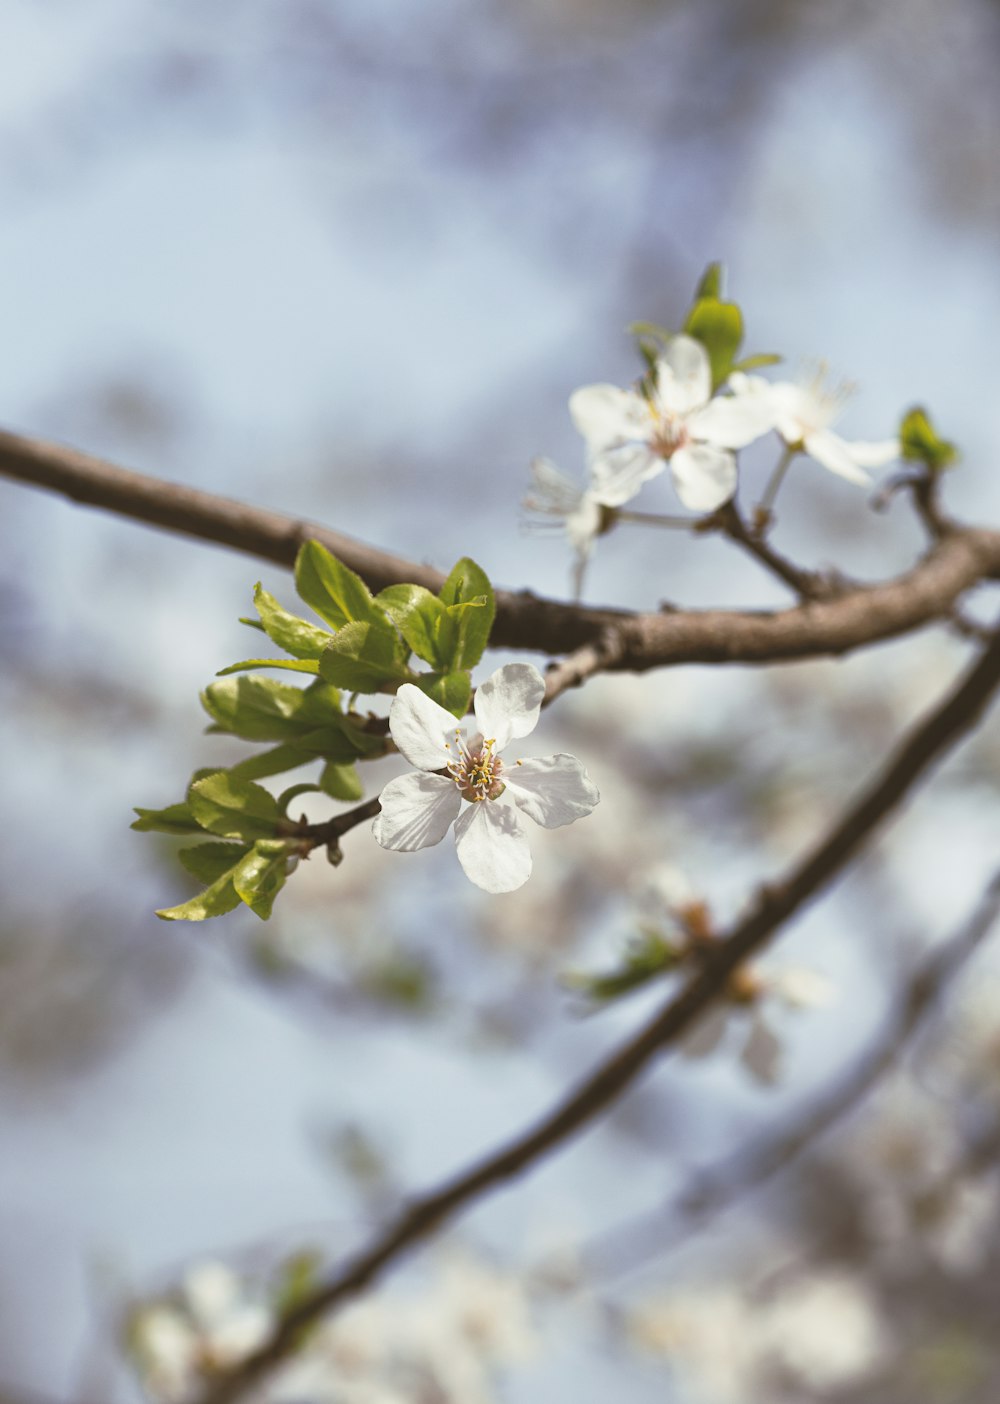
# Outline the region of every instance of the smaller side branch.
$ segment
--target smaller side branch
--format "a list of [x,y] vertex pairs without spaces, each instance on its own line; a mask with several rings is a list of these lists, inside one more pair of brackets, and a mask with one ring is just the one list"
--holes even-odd
[[850,587],[846,580],[841,580],[816,572],[806,570],[794,564],[771,547],[767,540],[763,530],[755,531],[747,525],[734,502],[730,502],[720,509],[715,519],[721,532],[751,555],[767,570],[792,589],[795,594],[804,600],[831,599],[847,592]]
[[542,706],[546,707],[566,690],[582,686],[588,680],[601,672],[612,670],[619,664],[625,649],[624,640],[619,630],[609,626],[594,643],[585,645],[558,662],[550,664],[545,676],[545,693]]
[[676,1041],[723,990],[730,975],[835,876],[879,824],[913,787],[920,776],[972,728],[1000,683],[1000,633],[942,704],[912,731],[885,768],[829,834],[798,864],[781,884],[762,889],[748,915],[733,928],[704,967],[654,1018],[604,1062],[570,1095],[533,1126],[435,1190],[413,1200],[392,1225],[280,1321],[270,1339],[232,1371],[219,1377],[202,1397],[201,1404],[226,1404],[273,1370],[295,1350],[301,1331],[342,1301],[358,1294],[407,1250],[497,1186],[528,1170],[590,1123],[637,1079],[664,1047]]

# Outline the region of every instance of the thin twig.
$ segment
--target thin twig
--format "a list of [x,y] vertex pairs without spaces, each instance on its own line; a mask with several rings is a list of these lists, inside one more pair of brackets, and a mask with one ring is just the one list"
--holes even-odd
[[755,520],[763,530],[770,522],[773,514],[773,505],[789,468],[798,452],[797,448],[786,445],[780,458],[766,486],[765,491],[754,513]]
[[703,519],[698,517],[692,517],[644,512],[621,509],[614,509],[614,520],[618,522],[670,529],[684,529],[697,531]]
[[595,643],[578,649],[559,662],[550,664],[545,676],[545,693],[542,706],[546,707],[566,690],[582,686],[584,682],[602,672],[613,670],[617,665],[625,645],[619,630],[608,627]]
[[772,548],[761,531],[753,531],[744,521],[735,503],[729,502],[715,515],[719,528],[725,535],[749,553],[770,572],[786,584],[802,599],[827,599],[847,593],[852,587],[845,581],[832,579],[817,572],[809,571],[795,565]]
[[921,775],[974,725],[1000,682],[1000,634],[938,708],[914,728],[882,772],[821,843],[817,844],[781,883],[762,889],[750,911],[726,936],[703,969],[632,1038],[602,1063],[579,1087],[536,1124],[437,1189],[413,1199],[396,1221],[278,1323],[270,1339],[236,1368],[213,1382],[202,1397],[201,1404],[225,1404],[271,1371],[295,1349],[302,1330],[340,1302],[358,1294],[411,1247],[493,1189],[532,1167],[591,1123],[632,1084],[662,1050],[683,1034],[725,987],[729,975],[834,878],[886,815],[900,802]]
[[[491,646],[538,651],[556,657],[597,643],[610,627],[619,632],[622,646],[615,668],[636,671],[688,663],[769,663],[843,654],[911,631],[948,616],[958,598],[982,580],[1000,578],[1000,531],[953,526],[913,570],[888,582],[858,588],[833,599],[813,600],[778,613],[708,610],[637,614],[543,599],[529,592],[499,591]],[[0,432],[0,474],[149,524],[227,546],[290,568],[303,541],[314,538],[332,551],[377,590],[392,583],[413,582],[438,590],[443,578],[438,571],[387,553],[321,526],[132,472],[69,448]]]

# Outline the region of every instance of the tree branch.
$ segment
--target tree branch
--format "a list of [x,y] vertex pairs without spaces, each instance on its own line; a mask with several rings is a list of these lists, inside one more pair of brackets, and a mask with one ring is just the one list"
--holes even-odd
[[[843,654],[948,617],[962,594],[985,579],[1000,579],[1000,531],[951,526],[912,571],[885,583],[858,587],[831,599],[812,600],[780,612],[692,611],[644,614],[582,606],[540,598],[529,592],[499,592],[491,646],[539,651],[555,657],[599,643],[610,628],[621,642],[613,668],[637,671],[688,663],[767,663]],[[328,528],[129,471],[72,449],[0,431],[0,475],[57,492],[74,500],[162,528],[221,544],[289,568],[304,540],[318,540],[363,577],[374,590],[399,582],[414,582],[436,590],[444,580],[440,572],[377,549]]]
[[901,801],[919,777],[975,724],[1000,682],[1000,633],[941,705],[913,730],[878,777],[821,843],[817,844],[780,884],[762,888],[748,914],[735,925],[697,974],[639,1032],[601,1064],[574,1092],[528,1130],[435,1190],[414,1199],[389,1228],[279,1322],[269,1341],[233,1370],[219,1377],[203,1395],[201,1404],[225,1404],[272,1370],[295,1349],[302,1330],[338,1303],[357,1294],[410,1247],[497,1186],[527,1170],[588,1125],[635,1081],[662,1049],[676,1040],[723,990],[730,975],[837,874],[885,816]]
[[[603,1233],[584,1254],[594,1272],[602,1276],[619,1275],[686,1242],[704,1223],[780,1173],[840,1120],[851,1112],[898,1062],[942,996],[993,929],[1000,915],[1000,875],[997,871],[959,932],[924,958],[909,975],[882,1030],[847,1073],[839,1076],[794,1123],[775,1134],[761,1136],[750,1148],[713,1166],[702,1167],[689,1174],[689,1185],[668,1204]],[[684,1222],[665,1241],[663,1220],[682,1215]]]

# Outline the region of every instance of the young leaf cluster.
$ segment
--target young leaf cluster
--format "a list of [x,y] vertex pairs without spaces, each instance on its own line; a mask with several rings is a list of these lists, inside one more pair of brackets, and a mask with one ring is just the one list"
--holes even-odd
[[960,455],[956,444],[939,436],[928,411],[923,406],[915,406],[904,415],[900,428],[901,456],[905,461],[923,463],[932,476],[958,463]]
[[[285,656],[254,656],[225,668],[200,696],[210,720],[208,732],[229,734],[265,747],[227,769],[199,770],[192,778],[184,801],[159,810],[138,809],[133,828],[201,839],[179,851],[180,862],[206,886],[193,899],[157,914],[170,920],[200,920],[223,914],[243,903],[263,919],[269,917],[277,894],[301,857],[307,856],[315,843],[288,814],[288,805],[304,792],[321,792],[336,800],[358,802],[365,794],[358,763],[384,756],[392,747],[380,718],[355,710],[356,696],[392,693],[404,682],[414,684],[458,718],[468,710],[471,694],[471,672],[486,647],[495,614],[494,592],[485,573],[468,557],[457,562],[437,596],[419,585],[398,584],[374,596],[362,580],[320,544],[311,540],[301,547],[294,570],[297,593],[322,622],[322,626],[288,611],[258,583],[253,596],[258,618],[240,621],[264,634]],[[293,785],[276,798],[257,781],[318,761],[322,763],[317,781]],[[277,669],[313,677],[305,686],[259,676],[259,670]]]
[[[782,357],[772,353],[755,353],[738,360],[744,337],[743,315],[738,304],[724,299],[722,295],[723,269],[721,262],[713,262],[707,266],[698,283],[691,306],[679,331],[701,342],[707,352],[711,368],[713,392],[723,385],[734,371],[746,372],[778,364]],[[651,372],[663,347],[677,332],[651,323],[636,323],[629,329],[638,337],[639,350]]]

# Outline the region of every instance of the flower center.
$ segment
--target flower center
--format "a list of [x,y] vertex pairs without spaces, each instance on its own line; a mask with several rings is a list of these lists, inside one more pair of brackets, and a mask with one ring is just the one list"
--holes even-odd
[[649,448],[656,456],[668,459],[689,441],[689,434],[683,419],[651,405],[654,417],[654,428],[649,440]]
[[504,766],[499,756],[492,753],[496,740],[477,738],[467,745],[462,732],[458,729],[454,745],[455,759],[448,764],[447,771],[458,787],[463,798],[471,802],[496,799],[505,789],[504,782],[499,778]]

